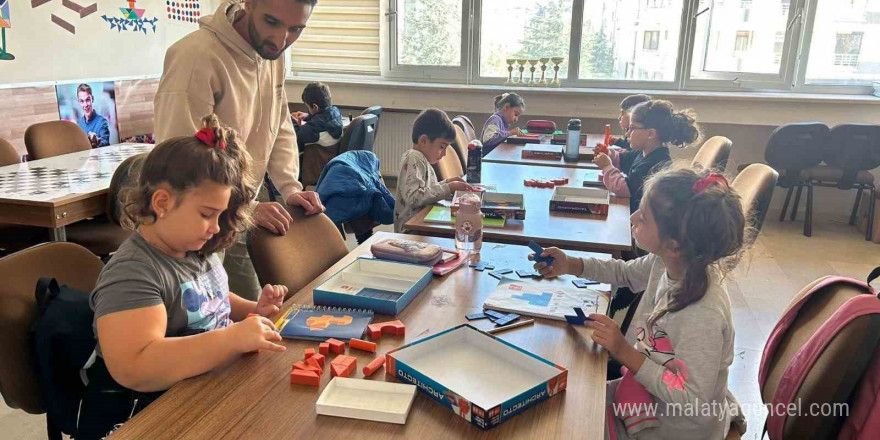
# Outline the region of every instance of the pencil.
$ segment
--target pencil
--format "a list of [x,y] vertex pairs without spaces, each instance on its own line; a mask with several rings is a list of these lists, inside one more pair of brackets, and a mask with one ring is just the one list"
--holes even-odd
[[530,325],[534,324],[534,319],[529,319],[514,323],[504,326],[490,329],[486,331],[486,333],[493,334],[507,330],[523,326]]

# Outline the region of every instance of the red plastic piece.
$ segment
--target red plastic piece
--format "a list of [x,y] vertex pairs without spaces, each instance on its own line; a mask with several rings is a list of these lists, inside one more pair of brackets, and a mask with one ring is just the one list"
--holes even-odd
[[297,369],[308,370],[309,368],[305,361],[300,361],[293,364],[293,369]]
[[373,353],[375,353],[377,349],[377,344],[373,342],[364,341],[359,339],[352,338],[349,342],[349,347],[356,349]]
[[368,325],[368,332],[372,340],[378,340],[383,335],[387,334],[399,336],[405,336],[405,325],[399,320],[385,322]]
[[384,355],[381,355],[377,357],[366,366],[362,370],[365,377],[373,374],[384,365],[386,359]]
[[323,369],[319,363],[313,358],[309,358],[306,362],[308,365],[318,370],[319,375],[323,375]]
[[313,348],[309,348],[304,350],[304,357],[305,359],[309,359],[310,358],[316,354],[315,350]]
[[354,356],[339,355],[330,363],[331,375],[334,376],[348,377],[357,367],[357,360]]
[[261,317],[262,315],[254,313],[249,313],[248,315],[247,313],[246,320],[247,318],[256,317]]
[[556,178],[558,179],[553,179],[553,183],[558,186],[559,185],[564,185],[566,184],[568,179],[566,178]]
[[322,354],[318,353],[313,355],[310,359],[313,359],[318,362],[319,365],[323,367],[325,363],[326,357]]
[[305,370],[300,370],[296,369],[291,372],[290,380],[292,384],[297,384],[313,386],[318,387],[320,384],[320,376],[316,372]]
[[331,338],[326,341],[329,345],[329,351],[338,354],[343,354],[345,351],[345,343],[336,339]]
[[595,152],[597,153],[608,154],[608,146],[604,144],[597,144],[597,146],[595,148]]
[[529,187],[537,187],[537,180],[535,179],[527,179],[525,180],[524,181],[524,186]]
[[350,373],[347,373],[347,367],[346,367],[342,365],[336,365],[330,364],[331,377],[348,377]]
[[319,353],[323,355],[329,355],[330,351],[330,344],[326,342],[319,344]]

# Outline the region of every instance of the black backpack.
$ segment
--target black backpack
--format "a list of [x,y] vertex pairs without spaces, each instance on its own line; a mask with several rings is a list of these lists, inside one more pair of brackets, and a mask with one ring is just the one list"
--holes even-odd
[[48,426],[58,429],[71,436],[76,436],[77,416],[80,399],[86,389],[80,372],[93,353],[96,343],[92,327],[94,314],[89,305],[87,293],[75,290],[65,285],[60,287],[54,278],[40,278],[37,283],[35,293],[39,316],[32,327],[35,361],[44,407],[46,409]]

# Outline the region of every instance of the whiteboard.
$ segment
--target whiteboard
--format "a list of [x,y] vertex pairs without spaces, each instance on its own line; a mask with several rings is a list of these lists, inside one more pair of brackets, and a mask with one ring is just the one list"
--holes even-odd
[[[101,79],[123,79],[157,76],[161,74],[166,49],[182,37],[198,28],[196,9],[199,16],[212,14],[221,0],[7,0],[9,8],[9,20],[12,26],[6,30],[6,51],[14,56],[15,60],[0,60],[0,87],[5,86],[52,82],[66,82]],[[133,5],[136,12],[126,17]],[[139,13],[141,19],[132,21]],[[122,22],[124,29],[117,25]]]

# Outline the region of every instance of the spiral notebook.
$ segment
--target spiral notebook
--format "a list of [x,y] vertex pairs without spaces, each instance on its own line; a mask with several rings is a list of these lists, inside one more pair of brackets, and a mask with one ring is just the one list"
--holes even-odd
[[353,338],[361,338],[374,315],[372,310],[340,308],[323,306],[299,305],[294,305],[275,323],[282,337],[293,339],[320,340],[331,338],[346,340]]

